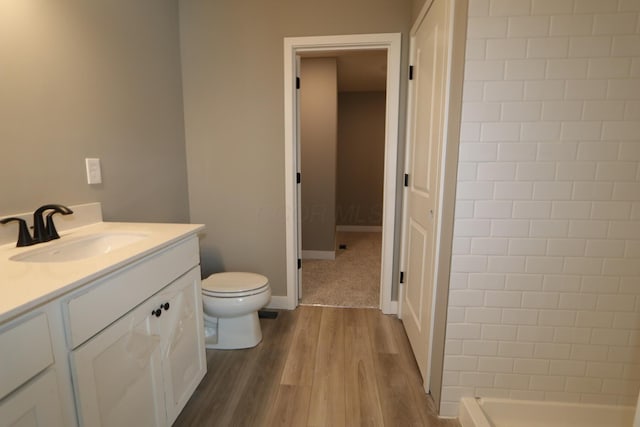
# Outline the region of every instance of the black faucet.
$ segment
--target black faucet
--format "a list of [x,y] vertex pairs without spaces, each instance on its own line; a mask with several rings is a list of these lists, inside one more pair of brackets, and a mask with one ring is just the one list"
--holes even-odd
[[[33,220],[34,235],[32,239],[25,220],[21,218],[13,217],[7,218],[0,220],[0,224],[6,224],[15,221],[19,222],[19,231],[17,247],[22,247],[45,242],[59,238],[55,225],[53,221],[53,216],[57,213],[64,215],[73,214],[72,210],[64,206],[56,204],[47,204],[37,209],[34,213]],[[46,219],[46,226],[44,220],[43,215],[46,210],[51,210],[52,212],[48,213]]]
[[23,247],[32,245],[37,243],[31,236],[26,223],[25,219],[14,217],[10,217],[12,218],[7,218],[0,220],[0,224],[6,224],[10,222],[17,221],[19,224],[19,233],[16,247]]
[[[48,241],[59,238],[58,234],[53,221],[53,215],[57,213],[64,215],[68,215],[73,213],[72,210],[64,206],[56,204],[46,204],[35,210],[33,219],[34,235],[33,240],[37,243],[47,242]],[[47,222],[45,227],[43,213],[48,210],[54,210],[47,215]]]

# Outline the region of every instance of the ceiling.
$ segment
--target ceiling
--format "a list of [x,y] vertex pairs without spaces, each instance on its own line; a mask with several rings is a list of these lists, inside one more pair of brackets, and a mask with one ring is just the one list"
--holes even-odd
[[337,62],[337,66],[338,92],[386,91],[386,76],[387,72],[386,50],[335,50],[333,51],[305,52],[300,54],[301,58],[313,57],[329,57],[336,58]]

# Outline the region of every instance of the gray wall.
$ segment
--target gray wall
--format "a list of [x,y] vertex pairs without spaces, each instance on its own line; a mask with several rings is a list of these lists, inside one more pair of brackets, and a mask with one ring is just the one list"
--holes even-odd
[[[274,295],[286,295],[284,156],[283,38],[289,36],[398,32],[408,32],[411,10],[410,1],[368,0],[282,1],[268,2],[260,0],[231,1],[180,0],[181,37],[187,154],[191,220],[207,224],[206,236],[201,242],[203,269],[204,274],[222,270],[250,270],[265,274],[270,278]],[[408,61],[404,45],[403,70]],[[402,112],[406,102],[401,99]]]
[[411,25],[415,25],[414,24],[420,13],[425,4],[428,0],[411,0]]
[[301,87],[300,92],[300,164],[302,176],[301,187],[302,235],[302,250],[313,251],[335,251],[337,153],[338,115],[337,68],[336,58],[302,58],[300,68]]
[[[102,201],[105,219],[139,221],[188,221],[188,205],[179,47],[178,10],[176,0],[57,0],[21,0],[2,2],[0,10],[0,215],[29,211],[45,203],[57,202],[69,205],[95,201]],[[84,157],[99,157],[102,161],[103,185],[93,186],[86,185]]]
[[337,225],[382,226],[382,215],[384,170],[385,127],[386,97],[385,92],[341,92],[338,96],[338,164],[337,187]]

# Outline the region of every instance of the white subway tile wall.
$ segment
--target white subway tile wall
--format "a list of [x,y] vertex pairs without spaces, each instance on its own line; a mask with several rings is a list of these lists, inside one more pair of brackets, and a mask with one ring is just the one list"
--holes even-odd
[[596,403],[634,404],[640,384],[640,0],[469,0],[469,10],[454,248],[441,407],[441,415],[456,416],[460,396],[486,396]]

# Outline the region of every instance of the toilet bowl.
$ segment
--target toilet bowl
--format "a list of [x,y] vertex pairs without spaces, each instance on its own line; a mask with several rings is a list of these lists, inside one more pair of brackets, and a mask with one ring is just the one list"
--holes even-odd
[[212,275],[202,281],[202,293],[205,329],[205,346],[210,349],[238,349],[254,347],[262,340],[262,336],[257,311],[269,302],[271,295],[270,283],[265,276],[253,273],[237,272],[213,273]]

